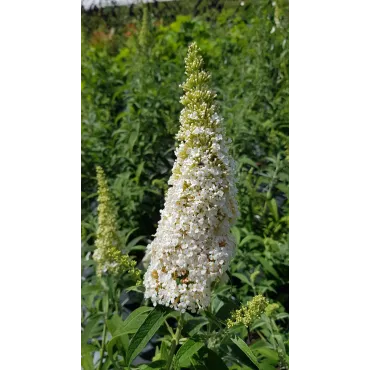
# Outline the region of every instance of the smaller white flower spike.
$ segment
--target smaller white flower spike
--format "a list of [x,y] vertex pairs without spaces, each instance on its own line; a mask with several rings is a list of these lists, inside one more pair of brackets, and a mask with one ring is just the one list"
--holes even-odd
[[144,277],[145,297],[151,299],[154,305],[160,304],[171,307],[182,312],[189,310],[194,313],[206,308],[210,304],[211,284],[227,270],[236,245],[229,230],[239,215],[236,199],[236,190],[234,177],[235,165],[229,153],[222,120],[218,114],[214,102],[216,95],[209,90],[210,74],[202,69],[203,59],[197,46],[194,42],[189,48],[185,67],[187,80],[182,86],[184,94],[180,101],[185,106],[180,115],[181,126],[177,138],[180,142],[175,153],[177,157],[169,183],[170,187],[166,197],[165,204],[154,240],[148,247],[147,253],[150,258],[150,264]]

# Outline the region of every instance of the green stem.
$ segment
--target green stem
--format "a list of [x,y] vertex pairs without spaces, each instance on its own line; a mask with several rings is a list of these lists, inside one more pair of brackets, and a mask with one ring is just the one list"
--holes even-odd
[[[106,340],[107,332],[107,324],[109,308],[109,295],[111,288],[111,280],[108,280],[108,291],[105,292],[106,296],[103,297],[103,301],[104,321],[102,338],[102,342],[100,350],[100,361],[97,370],[101,370],[103,365],[104,356]],[[107,298],[107,304],[105,304],[104,298]]]
[[165,322],[165,323],[168,330],[171,335],[171,337],[174,337],[175,335],[172,329],[168,323],[166,319]]
[[175,336],[172,341],[171,346],[170,353],[167,361],[166,370],[170,370],[172,365],[172,361],[176,350],[176,348],[179,343],[181,337],[181,333],[183,326],[183,314],[181,313],[180,317],[176,331]]
[[247,342],[249,346],[251,343],[251,334],[249,329],[247,326]]
[[266,194],[266,199],[264,205],[263,214],[265,214],[267,209],[267,201],[271,199],[267,199],[269,192],[271,197],[271,192],[275,184],[275,182],[279,173],[280,169],[280,155],[278,155],[277,158],[275,170],[269,184],[268,190]]
[[107,317],[105,315],[104,319],[104,323],[102,339],[102,343],[100,351],[100,361],[99,366],[97,370],[101,370],[103,365],[104,353],[105,349],[106,335],[106,331],[107,327],[106,322]]

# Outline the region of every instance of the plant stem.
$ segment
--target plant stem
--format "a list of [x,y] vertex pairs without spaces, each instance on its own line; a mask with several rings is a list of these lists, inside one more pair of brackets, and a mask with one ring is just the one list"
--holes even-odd
[[106,331],[107,327],[106,322],[107,317],[105,315],[104,319],[104,323],[102,339],[102,343],[100,351],[100,361],[99,366],[97,370],[101,370],[103,363],[104,353],[105,349],[106,335]]
[[[103,365],[106,338],[107,334],[107,324],[109,308],[109,295],[111,288],[111,280],[108,280],[108,288],[109,290],[105,292],[106,296],[103,297],[103,301],[104,321],[102,338],[102,342],[100,350],[100,360],[99,365],[97,370],[101,370]],[[107,304],[104,303],[104,298],[107,298]]]
[[251,343],[251,336],[249,328],[247,328],[247,344],[250,345]]
[[116,291],[115,293],[116,286],[114,286],[114,281],[113,281],[111,276],[108,276],[108,277],[107,281],[108,279],[109,294],[111,297],[111,299],[114,304],[116,313],[119,315],[120,314],[118,306],[118,303],[116,297]]
[[166,326],[172,337],[176,336],[175,335],[172,329],[168,323],[166,319],[165,322]]
[[[268,191],[267,191],[266,195],[271,192],[275,184],[275,182],[279,173],[280,169],[280,156],[278,153],[275,170],[272,177],[268,187]],[[267,203],[268,199],[266,199],[264,205],[263,214],[265,214],[267,209]]]
[[170,353],[167,361],[166,370],[170,370],[172,365],[172,361],[176,350],[177,344],[178,346],[181,337],[181,333],[183,326],[183,314],[181,313],[178,323],[177,330],[176,328],[175,338],[172,339]]

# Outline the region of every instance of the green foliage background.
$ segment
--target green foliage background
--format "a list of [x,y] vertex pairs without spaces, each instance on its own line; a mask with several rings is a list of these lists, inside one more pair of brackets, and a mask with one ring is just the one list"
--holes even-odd
[[[108,323],[108,339],[124,323],[128,314],[138,307],[147,304],[139,288],[126,288],[133,285],[126,275],[117,282],[108,281],[105,285],[96,278],[92,255],[96,233],[97,209],[96,165],[104,168],[117,204],[121,234],[122,250],[135,258],[142,270],[145,248],[155,231],[174,159],[175,135],[179,126],[181,84],[184,80],[184,59],[189,43],[196,40],[203,53],[229,134],[232,139],[232,153],[238,164],[238,198],[241,214],[233,233],[237,239],[238,247],[229,275],[215,288],[211,309],[207,314],[191,319],[196,321],[189,337],[199,339],[208,345],[197,351],[182,368],[210,368],[212,361],[223,362],[228,369],[248,369],[256,366],[236,343],[231,341],[221,343],[217,325],[223,325],[231,312],[260,292],[280,306],[273,317],[262,316],[250,330],[236,327],[235,331],[252,349],[261,369],[287,368],[288,348],[288,162],[288,3],[281,0],[273,1],[244,1],[244,6],[234,1],[186,1],[151,4],[149,8],[148,31],[142,33],[143,42],[139,42],[142,25],[143,6],[119,7],[82,11],[82,277],[82,364],[85,369],[96,368],[104,318]],[[166,328],[164,324],[133,363],[137,365],[159,361],[159,369],[166,352]],[[129,349],[128,342],[139,325],[135,320],[134,329],[112,343],[104,369],[125,368],[124,354]],[[169,317],[168,326],[174,325]]]

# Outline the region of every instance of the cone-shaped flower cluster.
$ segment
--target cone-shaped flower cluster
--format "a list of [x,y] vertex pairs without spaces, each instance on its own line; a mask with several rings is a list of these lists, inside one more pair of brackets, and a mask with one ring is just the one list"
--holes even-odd
[[119,247],[120,243],[115,207],[112,201],[107,182],[103,169],[101,167],[97,167],[98,191],[98,225],[97,238],[95,243],[96,247],[93,257],[97,264],[97,275],[100,276],[104,273],[115,275],[125,272],[127,272],[136,280],[140,283],[140,270],[135,268],[136,262],[130,259],[130,256],[122,254]]
[[236,325],[241,323],[248,327],[257,319],[264,313],[268,303],[267,299],[261,295],[256,295],[252,300],[248,302],[246,306],[242,306],[241,309],[237,310],[232,313],[231,318],[227,320],[227,326],[230,328]]
[[209,90],[210,74],[202,69],[203,59],[196,44],[191,44],[185,61],[187,80],[182,86],[184,94],[180,101],[185,106],[181,113],[180,120],[181,125],[177,138],[181,142],[175,152],[177,157],[169,183],[169,188],[154,241],[147,247],[151,260],[144,278],[145,297],[151,299],[154,305],[160,304],[172,307],[176,310],[196,312],[207,307],[210,302],[211,284],[224,273],[228,266],[234,251],[235,243],[230,233],[230,229],[238,215],[234,177],[234,163],[228,153],[228,143],[222,121],[214,104],[216,95]]

